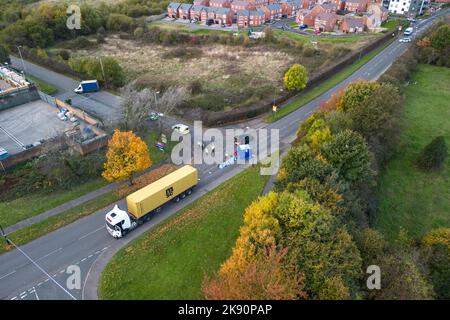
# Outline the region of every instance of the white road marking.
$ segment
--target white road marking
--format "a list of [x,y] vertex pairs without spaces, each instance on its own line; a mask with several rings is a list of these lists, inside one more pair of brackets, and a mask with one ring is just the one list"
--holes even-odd
[[21,294],[20,299],[25,299],[23,298],[27,297],[27,294],[23,295],[22,296]]
[[62,250],[61,246],[60,248],[57,249],[52,251],[49,253],[37,259],[36,262],[41,260],[49,256]]
[[44,280],[44,282],[48,282],[49,280],[49,278],[48,278]]
[[13,270],[13,271],[0,277],[0,280],[9,276],[15,273],[16,271],[17,270]]
[[16,296],[12,298],[10,299],[12,300],[17,300],[17,296]]
[[40,282],[36,285],[39,286],[40,286],[44,283],[42,282]]
[[27,293],[26,292],[25,290],[24,292],[23,292],[18,296],[21,296]]
[[93,255],[94,254],[90,254],[87,258],[91,258]]
[[88,258],[84,258],[80,261],[83,262]]
[[35,291],[35,287],[33,287],[35,295],[37,300],[40,300],[36,290]]
[[77,240],[81,240],[94,233],[106,227],[104,226],[101,227],[90,232],[84,235]]

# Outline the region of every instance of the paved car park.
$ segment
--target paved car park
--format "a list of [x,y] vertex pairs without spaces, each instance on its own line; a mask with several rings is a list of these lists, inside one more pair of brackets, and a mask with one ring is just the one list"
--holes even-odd
[[0,147],[6,149],[10,155],[16,154],[26,149],[26,145],[37,144],[43,140],[50,139],[60,135],[73,127],[71,121],[62,121],[57,116],[58,110],[54,107],[41,100],[37,100],[18,106],[0,111]]

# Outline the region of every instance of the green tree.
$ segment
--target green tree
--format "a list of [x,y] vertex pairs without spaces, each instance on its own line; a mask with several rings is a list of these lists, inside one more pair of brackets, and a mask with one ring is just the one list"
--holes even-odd
[[106,26],[107,30],[114,31],[125,31],[123,32],[131,31],[134,24],[134,20],[131,18],[123,14],[113,13],[111,13],[108,17],[106,24]]
[[319,293],[318,298],[321,300],[344,300],[350,298],[350,294],[349,290],[345,285],[342,280],[339,276],[334,276],[336,277],[331,277],[325,280],[323,285]]
[[449,249],[446,245],[442,244],[436,244],[431,247],[431,252],[430,257],[428,260],[428,265],[430,277],[436,294],[436,299],[450,299],[450,253]]
[[337,110],[343,112],[356,108],[360,107],[362,103],[364,103],[371,95],[374,90],[380,86],[380,84],[376,82],[360,81],[356,81],[358,82],[351,83],[345,90],[340,100],[337,105]]
[[435,170],[441,168],[445,162],[448,155],[448,148],[446,144],[444,136],[438,136],[424,148],[419,157],[417,161],[419,167],[424,170]]
[[283,159],[280,171],[277,177],[275,184],[277,190],[282,190],[286,187],[288,183],[297,182],[308,177],[323,181],[328,175],[332,173],[333,169],[331,166],[316,156],[306,144],[289,149],[287,154]]
[[304,89],[305,88],[308,81],[308,75],[307,71],[305,67],[299,64],[293,64],[285,74],[284,77],[284,84],[289,91],[299,91]]
[[374,173],[371,169],[371,155],[367,144],[360,134],[357,133],[350,130],[345,130],[332,137],[331,140],[322,147],[321,153],[328,163],[330,163],[339,173],[344,180],[350,182],[361,182],[372,175]]
[[450,45],[450,26],[449,24],[445,24],[441,26],[440,26],[432,36],[431,39],[431,46],[436,49],[441,50],[447,49]]
[[9,63],[11,63],[9,55],[10,53],[7,47],[1,44],[0,45],[0,64],[5,63],[11,64]]

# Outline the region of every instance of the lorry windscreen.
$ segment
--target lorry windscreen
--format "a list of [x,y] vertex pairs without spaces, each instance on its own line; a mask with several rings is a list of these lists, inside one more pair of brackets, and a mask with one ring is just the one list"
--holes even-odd
[[115,230],[115,226],[106,221],[107,226],[111,229],[114,230]]

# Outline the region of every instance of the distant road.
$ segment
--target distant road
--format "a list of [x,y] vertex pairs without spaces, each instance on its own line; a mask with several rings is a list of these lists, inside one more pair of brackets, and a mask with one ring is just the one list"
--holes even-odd
[[[189,197],[179,203],[170,203],[149,222],[120,240],[115,240],[106,232],[104,218],[105,214],[112,206],[99,211],[27,244],[21,248],[34,258],[59,281],[64,284],[68,276],[65,272],[65,268],[69,265],[75,264],[80,266],[82,274],[82,289],[71,291],[78,299],[95,297],[92,292],[95,288],[99,270],[91,269],[93,265],[97,266],[99,262],[105,264],[115,251],[136,237],[170,216],[207,192],[246,168],[244,166],[230,167],[221,170],[214,166],[203,166],[198,167],[201,180],[197,190]],[[14,250],[0,256],[0,298],[9,299],[68,299],[67,295],[53,284],[18,252]],[[380,53],[348,78],[323,94],[285,117],[269,125],[262,125],[268,128],[279,129],[281,143],[287,145],[294,137],[299,124],[311,115],[321,103],[327,100],[333,94],[353,81],[358,79],[375,80],[412,44],[400,43],[396,40]],[[433,18],[416,23],[421,33],[432,22]],[[124,208],[124,201],[120,201],[119,205]]]
[[[50,70],[28,61],[24,60],[26,74],[29,74],[50,84],[57,88],[57,94],[54,96],[63,101],[70,98],[73,105],[100,119],[105,122],[117,122],[120,117],[120,109],[121,97],[115,95],[103,90],[95,93],[90,93],[81,95],[74,93],[74,89],[78,87],[79,83],[80,82],[69,77]],[[21,70],[23,69],[21,59],[13,56],[11,58],[12,67]]]

